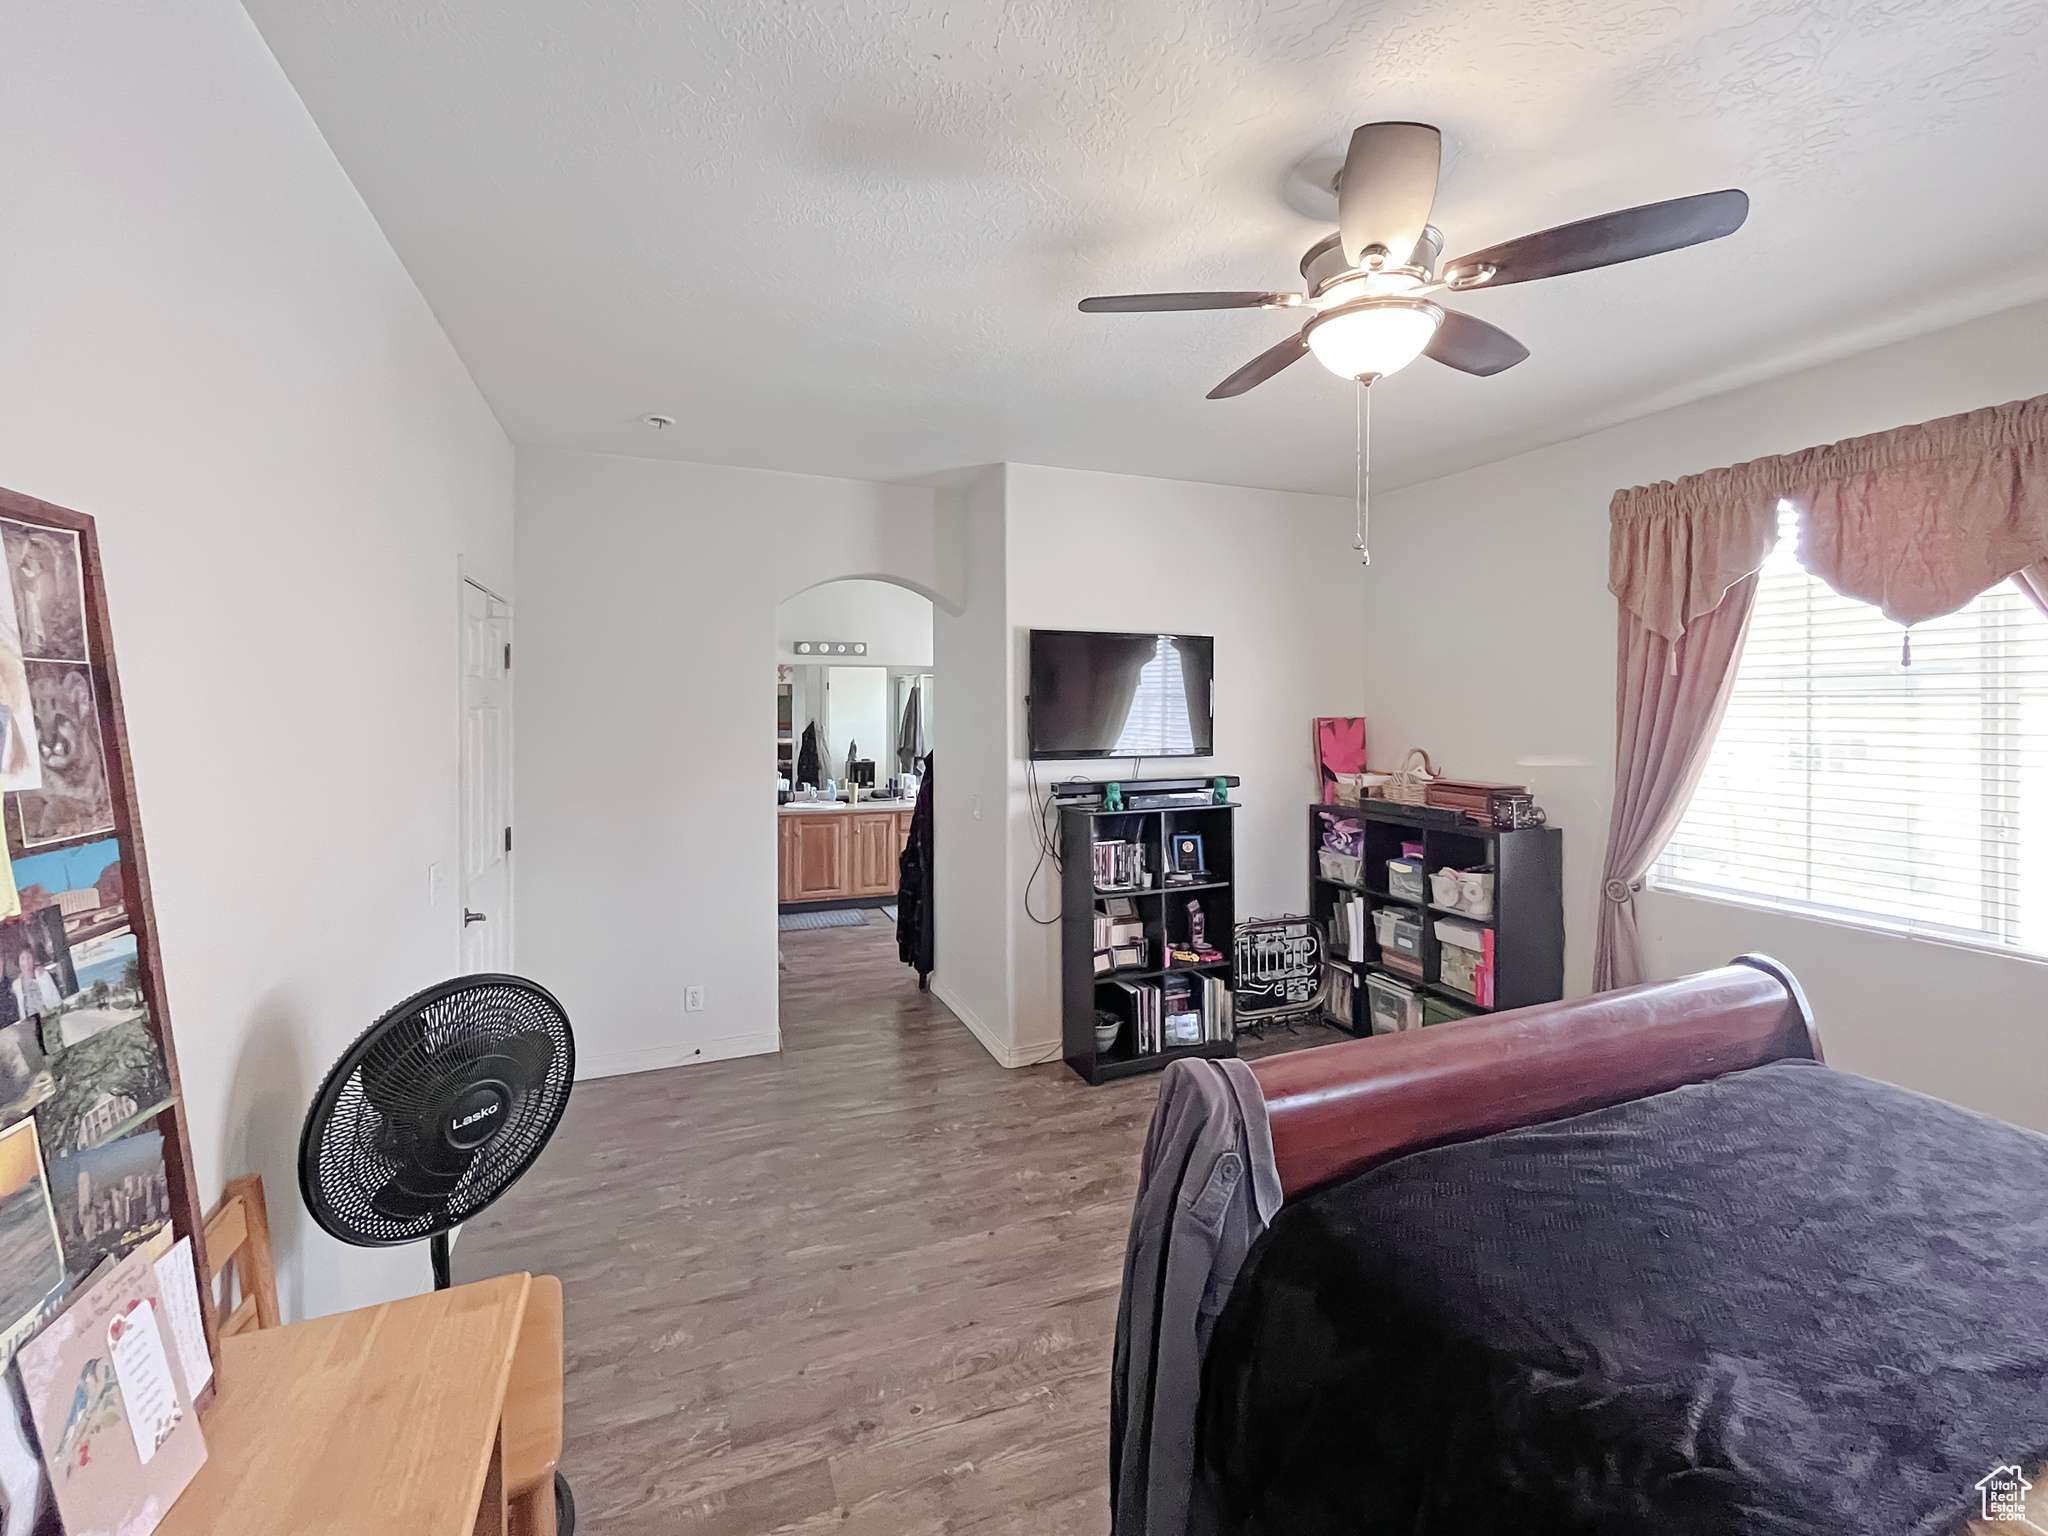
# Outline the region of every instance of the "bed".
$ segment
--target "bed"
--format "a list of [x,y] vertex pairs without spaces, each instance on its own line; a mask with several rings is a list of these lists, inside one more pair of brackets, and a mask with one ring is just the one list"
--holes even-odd
[[1266,1059],[1256,1064],[1287,1202],[1246,1260],[1203,1363],[1193,1529],[1294,1536],[1506,1532],[1846,1532],[1936,1536],[1961,1529],[1983,1498],[2048,1457],[2048,1139],[1825,1066],[1818,1032],[1796,980],[1774,961],[1754,956],[1684,980]]

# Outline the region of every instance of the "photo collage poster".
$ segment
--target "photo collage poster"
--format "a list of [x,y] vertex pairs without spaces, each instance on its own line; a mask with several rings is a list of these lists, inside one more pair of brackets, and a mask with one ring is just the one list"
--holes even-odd
[[[6,829],[6,858],[0,861],[0,1313],[0,1367],[66,1294],[106,1262],[170,1243],[170,1198],[162,1135],[150,1125],[171,1099],[168,1073],[151,1022],[115,811],[114,776],[102,730],[100,680],[88,618],[81,537],[73,530],[0,517],[0,818]],[[13,1253],[44,1229],[55,1235],[62,1276],[52,1292],[42,1271],[13,1273]],[[24,1145],[37,1160],[36,1178],[12,1181],[15,1164]]]

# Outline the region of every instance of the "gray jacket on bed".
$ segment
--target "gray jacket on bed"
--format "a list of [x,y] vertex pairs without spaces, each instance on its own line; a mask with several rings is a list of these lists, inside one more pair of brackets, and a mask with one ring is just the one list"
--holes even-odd
[[1182,1059],[1167,1066],[1147,1138],[1124,1268],[1112,1378],[1111,1499],[1114,1536],[1186,1536],[1202,1355],[1247,1251],[1282,1203],[1264,1098],[1249,1067],[1239,1060]]

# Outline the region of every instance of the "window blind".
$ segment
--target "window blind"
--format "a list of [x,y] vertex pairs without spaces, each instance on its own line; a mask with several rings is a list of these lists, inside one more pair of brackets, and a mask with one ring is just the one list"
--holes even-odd
[[2032,951],[2048,952],[2048,620],[2007,582],[1953,614],[1912,627],[1910,665],[1902,664],[1902,629],[1872,606],[1840,596],[1797,564],[1795,508],[1780,502],[1779,542],[1762,570],[1752,620],[1726,716],[1684,821],[1652,872],[1656,886],[1757,901],[1899,930]]

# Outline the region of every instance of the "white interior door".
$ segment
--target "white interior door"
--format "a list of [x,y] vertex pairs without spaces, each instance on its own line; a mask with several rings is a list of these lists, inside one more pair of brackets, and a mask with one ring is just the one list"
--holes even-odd
[[509,972],[512,966],[511,667],[511,609],[507,603],[467,580],[463,584],[461,788],[462,964],[465,973]]

